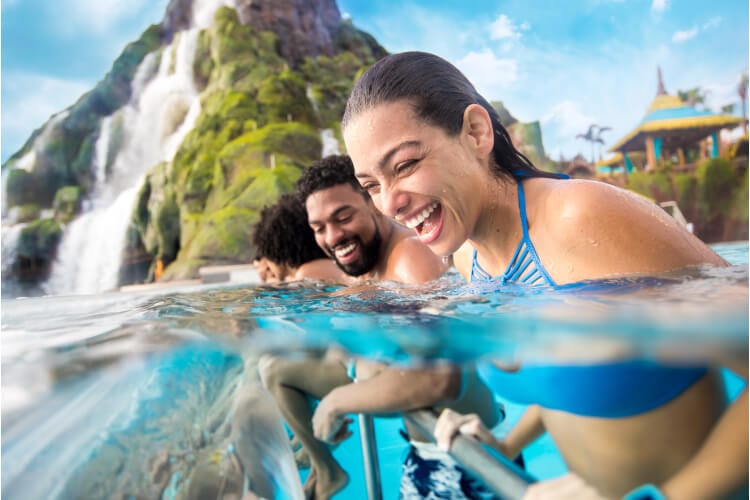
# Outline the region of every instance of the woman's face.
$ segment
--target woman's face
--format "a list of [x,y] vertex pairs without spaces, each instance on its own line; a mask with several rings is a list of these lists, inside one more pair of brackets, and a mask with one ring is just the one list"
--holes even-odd
[[464,131],[453,138],[440,128],[428,124],[416,118],[407,100],[379,105],[363,112],[350,121],[343,133],[348,152],[353,161],[356,175],[362,187],[369,192],[377,208],[385,215],[414,230],[419,239],[438,255],[449,255],[456,251],[472,232],[479,213],[481,185],[487,182],[482,173],[481,162],[470,139]]

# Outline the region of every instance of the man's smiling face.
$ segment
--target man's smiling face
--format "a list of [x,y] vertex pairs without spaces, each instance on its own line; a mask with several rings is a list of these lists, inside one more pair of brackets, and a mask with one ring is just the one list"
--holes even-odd
[[382,238],[378,229],[372,203],[348,184],[342,184],[319,190],[309,195],[305,203],[307,211],[309,223],[315,234],[316,242],[337,264],[346,273],[353,276],[360,276],[372,270],[378,261]]

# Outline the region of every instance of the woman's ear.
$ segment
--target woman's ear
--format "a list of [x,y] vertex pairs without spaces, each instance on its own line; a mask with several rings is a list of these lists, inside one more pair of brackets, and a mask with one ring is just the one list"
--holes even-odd
[[476,149],[478,156],[485,157],[490,154],[494,146],[494,132],[489,114],[485,108],[478,104],[471,104],[465,109],[463,117],[463,128],[462,132],[469,140],[472,147]]

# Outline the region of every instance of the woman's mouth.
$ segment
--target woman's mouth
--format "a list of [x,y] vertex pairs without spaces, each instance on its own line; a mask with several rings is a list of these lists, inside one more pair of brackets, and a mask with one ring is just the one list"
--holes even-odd
[[419,238],[423,243],[427,244],[435,240],[439,235],[442,224],[442,206],[437,201],[427,207],[404,223],[407,227],[415,230]]

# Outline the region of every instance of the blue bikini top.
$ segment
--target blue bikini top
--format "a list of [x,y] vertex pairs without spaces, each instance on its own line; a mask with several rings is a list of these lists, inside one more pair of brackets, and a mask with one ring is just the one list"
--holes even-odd
[[[470,282],[480,282],[497,281],[501,284],[519,283],[534,286],[556,286],[555,282],[549,275],[542,264],[531,241],[529,234],[524,191],[522,181],[526,176],[520,173],[516,173],[518,196],[518,203],[522,228],[522,237],[504,273],[494,278],[480,266],[477,260],[477,250],[473,249]],[[567,175],[559,174],[559,178],[568,179]]]
[[[571,365],[525,365],[515,372],[506,372],[489,363],[480,364],[477,369],[490,388],[502,397],[520,404],[538,404],[545,408],[559,410],[590,417],[611,418],[626,417],[643,413],[667,403],[685,391],[707,372],[706,367],[681,367],[667,366],[646,360],[629,360],[606,363]],[[547,286],[559,288],[554,281],[546,271],[529,236],[523,185],[524,174],[515,174],[517,180],[519,209],[523,233],[522,238],[504,273],[494,278],[478,264],[476,248],[473,253],[470,281],[498,281],[501,285],[517,283],[533,286]]]
[[707,368],[690,366],[666,366],[647,360],[632,360],[584,365],[525,365],[515,372],[506,372],[487,362],[478,364],[478,372],[490,388],[501,397],[519,404],[537,404],[547,409],[559,410],[583,416],[603,418],[618,418],[632,416],[647,412],[668,403],[681,394],[707,373]]

